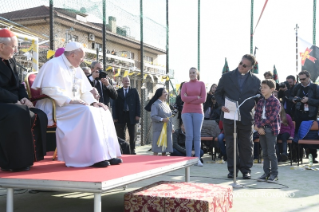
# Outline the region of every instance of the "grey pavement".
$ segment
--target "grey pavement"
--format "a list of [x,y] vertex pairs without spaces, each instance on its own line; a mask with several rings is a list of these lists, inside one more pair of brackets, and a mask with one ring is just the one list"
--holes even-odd
[[[243,180],[240,172],[238,178],[238,183],[244,185],[244,188],[234,189],[233,208],[229,211],[246,211],[244,212],[256,211],[319,211],[319,165],[315,164],[313,168],[318,170],[306,170],[304,166],[308,163],[308,159],[304,159],[304,165],[299,167],[294,163],[292,168],[289,163],[279,163],[279,180],[277,184],[262,182],[257,182],[256,179],[263,174],[262,164],[255,163],[252,169],[252,180]],[[89,212],[93,211],[93,199],[94,197],[92,193],[69,192],[33,192],[29,190],[20,189],[22,190],[15,190],[14,199],[14,212]],[[119,212],[124,210],[124,195],[125,193],[153,183],[159,181],[184,181],[184,169],[182,169],[159,176],[128,185],[127,189],[120,188],[109,191],[102,194],[102,212]],[[230,185],[232,180],[226,178],[228,172],[225,163],[217,162],[213,162],[210,155],[204,154],[204,167],[191,166],[191,182],[202,183],[207,183],[225,185]],[[6,190],[0,188],[0,212],[4,212],[6,208]],[[149,154],[150,145],[137,147],[137,154]]]

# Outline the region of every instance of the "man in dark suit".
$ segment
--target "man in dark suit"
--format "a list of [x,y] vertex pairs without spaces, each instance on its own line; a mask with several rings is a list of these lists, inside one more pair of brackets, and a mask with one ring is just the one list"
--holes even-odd
[[99,102],[103,103],[108,106],[110,107],[110,103],[111,99],[114,100],[116,99],[118,95],[116,91],[110,82],[110,80],[107,76],[107,78],[101,78],[101,80],[97,79],[99,78],[99,71],[102,70],[103,70],[103,64],[97,61],[93,61],[91,65],[91,72],[92,74],[88,76],[89,82],[91,83],[92,87],[95,87],[100,95]]
[[130,142],[131,154],[135,154],[135,124],[139,122],[140,116],[140,99],[138,93],[136,89],[130,87],[130,80],[127,76],[122,79],[123,87],[117,90],[118,97],[113,103],[112,111],[115,124],[118,136],[119,137],[125,140],[126,139],[125,132],[127,127],[129,132]]
[[43,160],[46,153],[46,137],[47,117],[45,113],[39,109],[33,108],[33,104],[29,100],[24,86],[19,80],[16,68],[16,62],[12,55],[17,52],[18,44],[16,36],[9,29],[1,29],[0,32],[0,111],[0,166],[3,171],[28,171],[35,161]]
[[222,110],[221,119],[222,117],[224,133],[226,141],[227,161],[229,173],[227,178],[232,178],[240,170],[243,174],[243,179],[250,179],[251,177],[250,173],[253,162],[253,141],[252,137],[253,121],[254,119],[252,111],[256,103],[256,99],[251,99],[247,101],[239,109],[241,120],[236,122],[237,139],[239,150],[237,147],[237,169],[236,173],[233,173],[234,167],[233,157],[234,145],[233,141],[234,125],[234,121],[229,119],[224,119],[224,113],[229,112],[229,109],[225,107],[225,97],[238,102],[239,105],[246,99],[260,93],[260,81],[251,71],[252,68],[256,61],[253,55],[246,54],[242,58],[241,62],[239,63],[238,68],[230,72],[223,74],[219,82],[215,93],[215,97]]

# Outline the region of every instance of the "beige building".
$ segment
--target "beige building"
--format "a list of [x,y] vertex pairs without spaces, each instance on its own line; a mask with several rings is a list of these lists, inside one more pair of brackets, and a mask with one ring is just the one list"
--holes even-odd
[[[87,15],[77,11],[72,11],[60,8],[54,8],[54,50],[61,47],[64,47],[67,42],[72,41],[76,41],[82,43],[86,49],[86,60],[87,64],[96,59],[96,49],[99,49],[99,60],[102,60],[102,24],[89,22],[87,20]],[[125,71],[137,72],[130,76],[133,81],[133,86],[138,88],[142,86],[138,84],[141,76],[137,74],[141,70],[140,45],[140,41],[135,39],[129,35],[130,28],[117,26],[116,17],[109,16],[108,21],[106,34],[107,66],[113,68],[108,70],[110,76],[117,73],[120,68],[121,71],[119,76],[123,76]],[[31,33],[36,35],[43,40],[49,41],[50,25],[49,7],[45,6],[36,7],[2,14],[0,16],[25,27]],[[159,55],[164,55],[166,51],[144,43],[144,64],[145,62],[144,72],[149,74],[146,78],[145,83],[149,82],[155,86],[158,83],[162,84],[164,82],[161,78],[166,73],[164,65],[159,65],[158,59]],[[49,42],[39,46],[39,65],[41,66],[47,59],[47,52],[49,49]],[[115,79],[117,81],[121,79],[120,77]],[[11,28],[14,32],[15,27]]]

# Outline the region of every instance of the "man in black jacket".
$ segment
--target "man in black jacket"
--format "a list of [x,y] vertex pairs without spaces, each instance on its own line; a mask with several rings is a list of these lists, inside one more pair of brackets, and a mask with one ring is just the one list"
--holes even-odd
[[[311,83],[310,77],[310,73],[308,71],[304,70],[305,71],[302,71],[298,74],[300,82],[300,84],[296,85],[293,91],[293,95],[295,98],[293,99],[293,103],[295,103],[295,114],[294,118],[296,125],[296,131],[297,133],[302,121],[315,120],[317,120],[317,116],[319,103],[319,86],[315,84]],[[314,160],[317,156],[317,150],[315,149],[310,149],[308,153],[312,153]],[[313,163],[318,163],[315,159]]]
[[285,112],[291,116],[293,119],[294,117],[295,106],[292,100],[294,96],[293,95],[293,91],[296,84],[296,81],[294,76],[292,75],[290,75],[286,77],[285,87],[284,88],[280,87],[279,90],[278,94],[278,98],[281,98],[284,106]]
[[119,138],[126,139],[125,131],[127,126],[129,132],[130,142],[131,154],[135,154],[135,123],[139,123],[140,115],[140,99],[138,93],[136,89],[130,87],[130,80],[127,76],[122,79],[123,87],[117,90],[118,97],[113,103],[112,111],[116,129]]
[[0,111],[0,166],[3,171],[28,171],[35,161],[43,160],[46,153],[46,136],[47,118],[46,114],[42,111],[33,107],[33,103],[29,101],[24,85],[19,81],[18,74],[16,67],[16,62],[13,56],[16,51],[17,53],[18,44],[16,36],[9,29],[1,29],[0,32]]
[[108,106],[110,107],[110,103],[111,99],[114,100],[116,99],[118,95],[116,91],[112,85],[110,80],[108,77],[99,79],[99,73],[102,69],[103,71],[103,64],[97,61],[93,61],[91,65],[91,72],[92,74],[88,76],[89,81],[92,86],[96,88],[100,95],[99,102],[103,103]]
[[[234,120],[224,119],[224,113],[229,112],[229,109],[225,107],[225,97],[238,102],[239,105],[246,99],[260,93],[260,81],[251,71],[256,61],[253,55],[246,54],[242,58],[241,62],[239,63],[238,68],[230,72],[223,74],[219,82],[215,93],[215,97],[222,110],[221,119],[223,122],[223,126],[226,143],[227,159],[228,170],[229,170],[228,178],[233,178],[234,162],[233,163],[234,147],[233,137],[234,129]],[[239,109],[241,120],[237,122],[237,142],[240,147],[237,153],[237,171],[240,170],[243,174],[243,179],[250,179],[251,177],[250,173],[253,162],[253,136],[252,127],[254,118],[253,115],[253,109],[256,103],[256,99],[249,99]]]

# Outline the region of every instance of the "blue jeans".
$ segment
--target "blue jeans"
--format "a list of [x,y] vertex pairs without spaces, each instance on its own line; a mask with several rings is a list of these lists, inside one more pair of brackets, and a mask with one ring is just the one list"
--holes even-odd
[[186,156],[191,157],[192,147],[194,143],[195,156],[200,158],[201,140],[201,130],[204,118],[204,115],[199,113],[182,113],[182,118],[186,133],[186,138],[185,142],[186,150]]
[[224,141],[224,134],[222,133],[218,135],[218,144],[220,149],[223,156],[227,156],[226,153],[226,145]]
[[[186,156],[186,155],[180,152],[174,148],[173,149],[173,153],[169,154],[172,156]],[[204,153],[202,149],[200,149],[200,157],[202,157]]]

